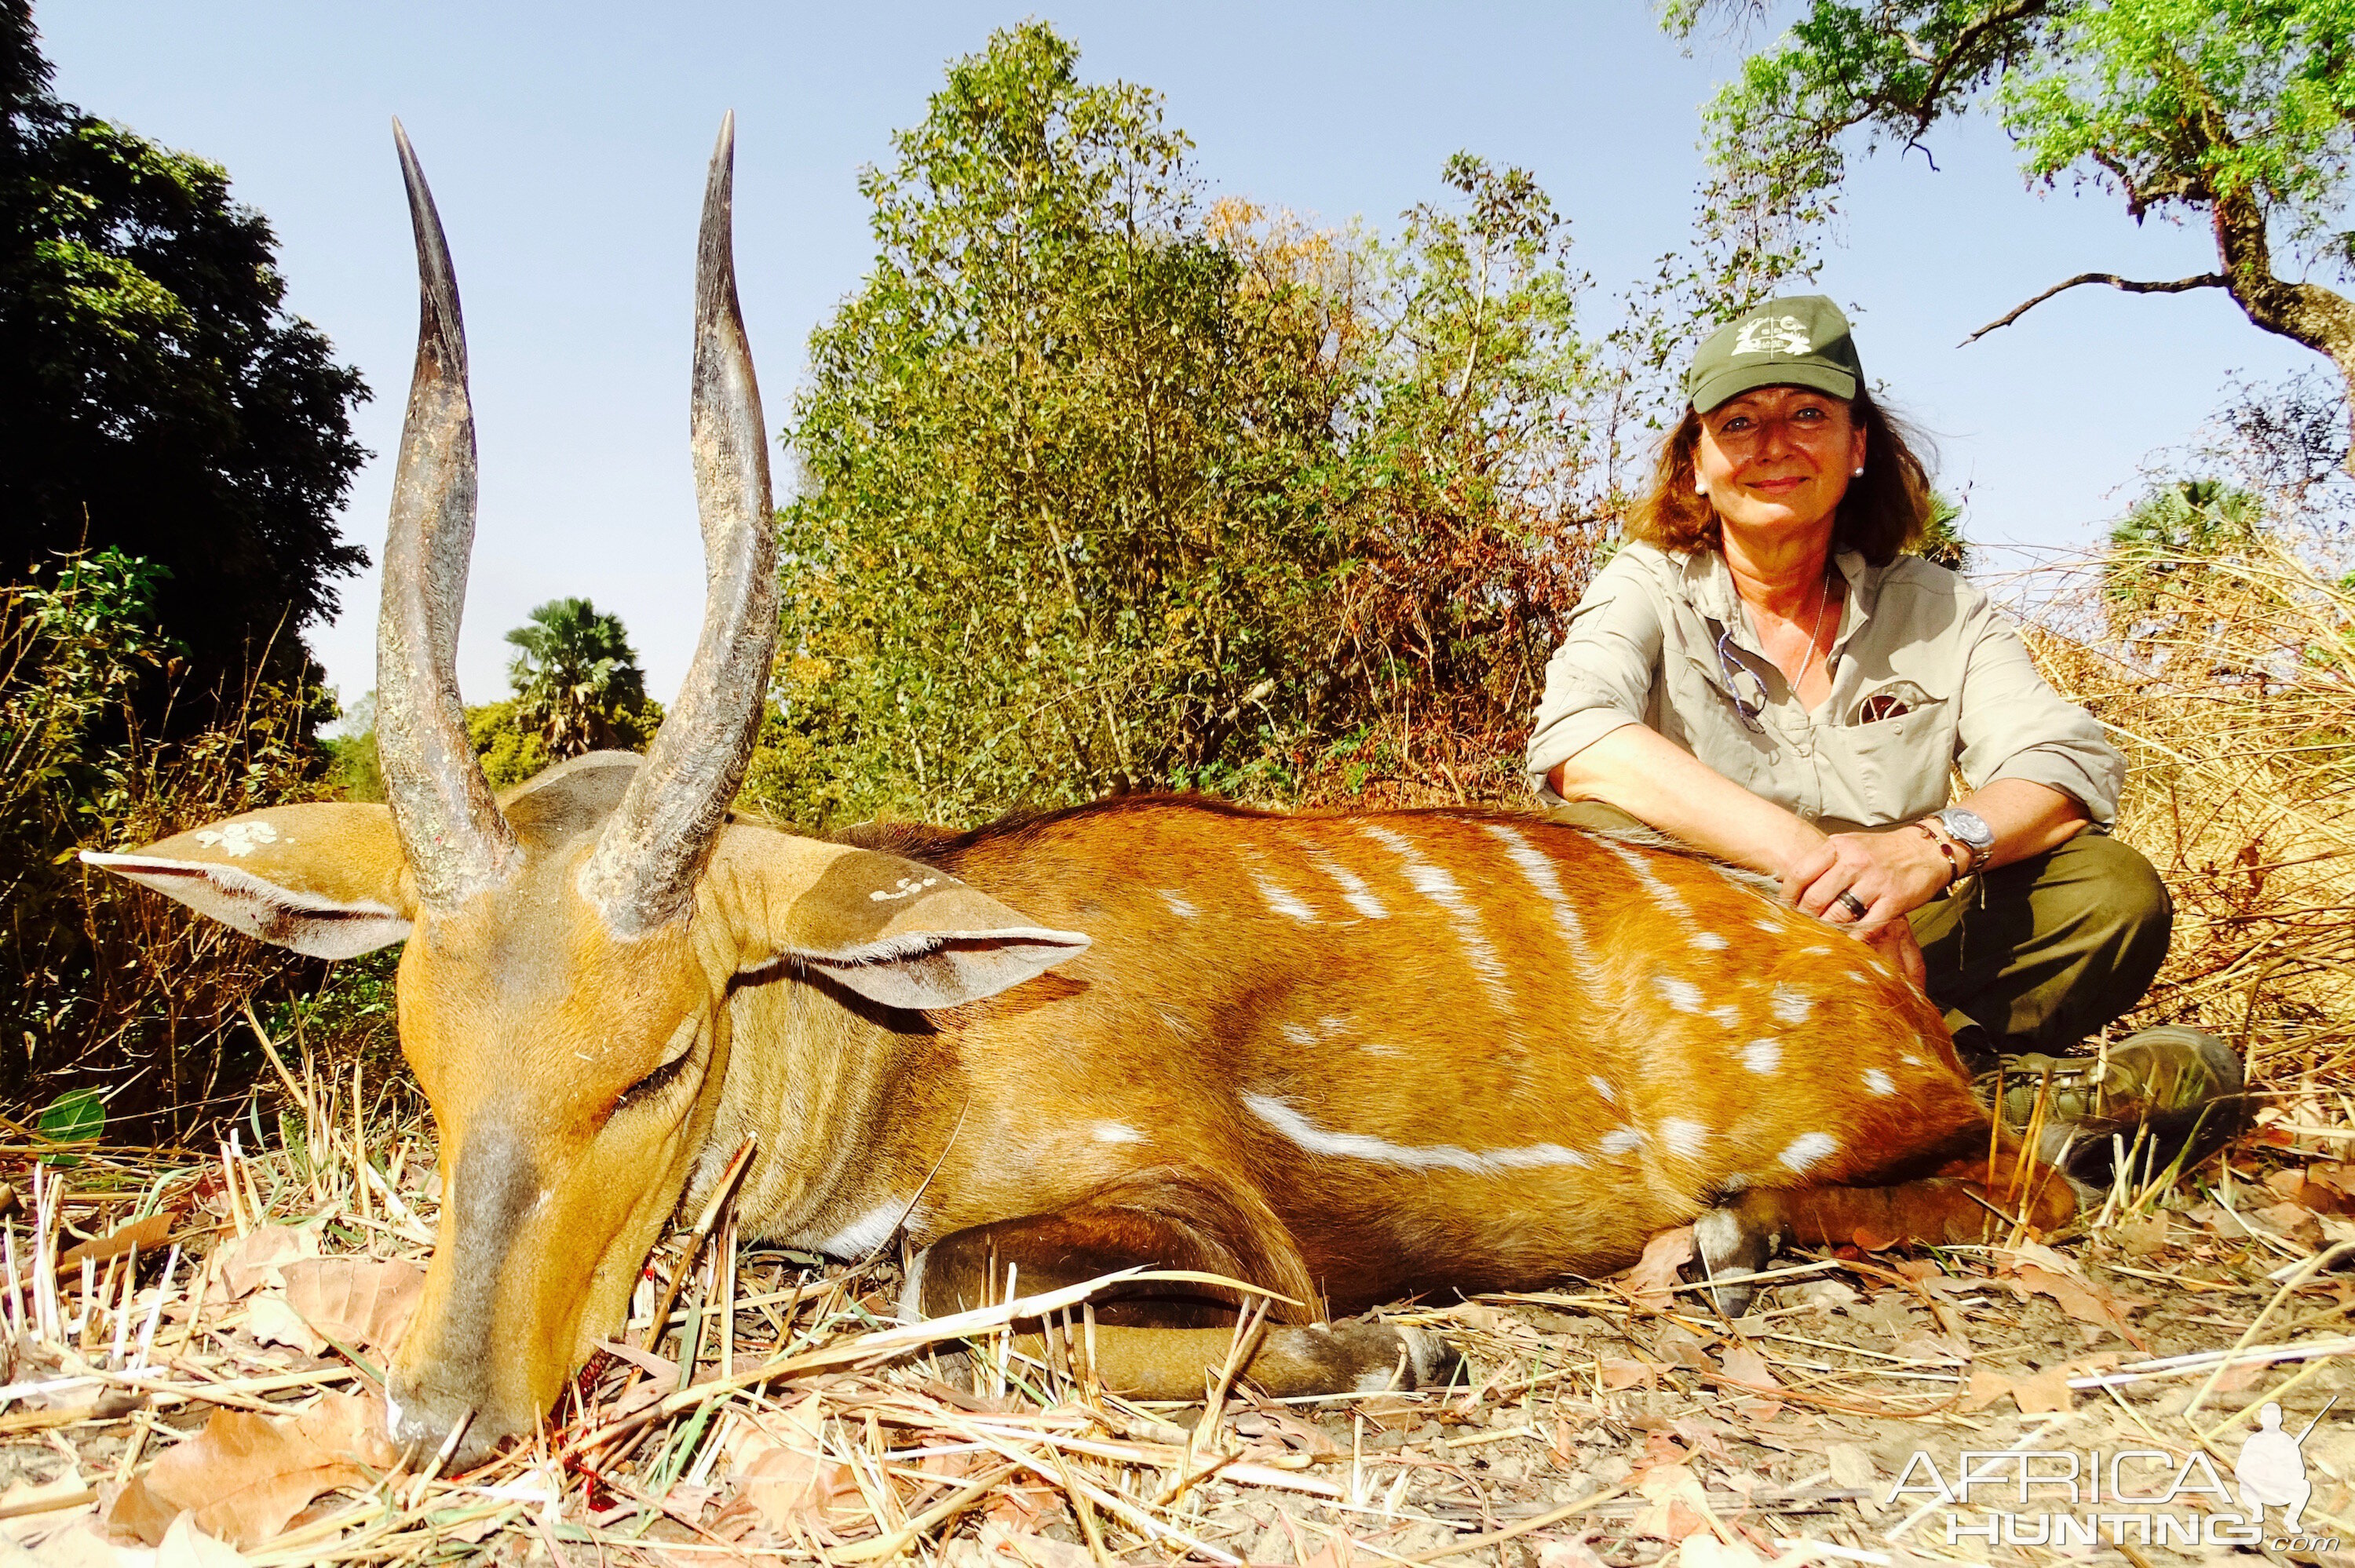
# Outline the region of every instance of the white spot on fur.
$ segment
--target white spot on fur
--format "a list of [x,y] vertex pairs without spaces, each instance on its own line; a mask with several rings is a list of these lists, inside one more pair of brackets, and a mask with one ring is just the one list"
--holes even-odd
[[1689,916],[1689,911],[1682,896],[1655,872],[1643,855],[1606,836],[1598,838],[1596,842],[1622,860],[1656,901],[1678,916]]
[[389,1382],[385,1391],[386,1429],[389,1436],[397,1439],[403,1411]]
[[218,829],[200,829],[195,835],[199,844],[208,847],[218,846],[230,858],[240,858],[252,853],[257,845],[278,842],[280,836],[273,825],[265,820],[229,823]]
[[1680,1012],[1698,1012],[1700,1009],[1704,994],[1699,986],[1689,981],[1668,976],[1655,977],[1655,985],[1671,1007]]
[[1589,1075],[1588,1082],[1607,1103],[1617,1104],[1617,1096],[1612,1085],[1599,1075]]
[[1781,1154],[1780,1161],[1793,1171],[1803,1173],[1834,1153],[1838,1148],[1838,1140],[1829,1134],[1822,1132],[1808,1132],[1795,1139]]
[[1263,898],[1273,912],[1302,923],[1318,923],[1316,911],[1293,894],[1261,873],[1253,871],[1252,879]]
[[1563,885],[1560,863],[1533,843],[1521,830],[1501,823],[1485,823],[1483,829],[1504,847],[1506,853],[1549,907],[1555,925],[1582,977],[1590,985],[1594,982],[1592,954],[1582,918]]
[[1361,916],[1377,919],[1387,918],[1390,913],[1365,881],[1322,850],[1309,850],[1306,857],[1317,870],[1336,883],[1341,889],[1344,902]]
[[1693,1226],[1694,1238],[1705,1264],[1712,1274],[1736,1254],[1742,1238],[1739,1220],[1731,1209],[1721,1207],[1705,1212],[1695,1220]]
[[1863,1075],[1863,1082],[1869,1092],[1877,1097],[1885,1097],[1894,1092],[1894,1082],[1883,1069],[1875,1067],[1867,1069]]
[[1770,1010],[1778,1022],[1787,1025],[1796,1025],[1804,1022],[1812,1012],[1813,1001],[1796,988],[1787,984],[1778,984],[1770,995]]
[[1802,956],[1812,956],[1826,955],[1834,951],[1829,946],[1817,945],[1802,949]]
[[1692,947],[1704,950],[1723,950],[1730,947],[1729,939],[1717,932],[1703,931],[1695,934],[1691,939]]
[[1846,970],[1846,978],[1852,982],[1860,985],[1867,982],[1868,977],[1864,972],[1855,969]]
[[1910,1053],[1901,1055],[1901,1061],[1909,1065],[1919,1066],[1923,1065],[1922,1058]]
[[1686,1118],[1665,1118],[1659,1125],[1660,1140],[1671,1153],[1687,1158],[1697,1157],[1710,1136],[1710,1129],[1702,1124]]
[[1135,1128],[1118,1121],[1100,1120],[1093,1124],[1093,1136],[1097,1141],[1111,1144],[1126,1144],[1141,1141],[1143,1135]]
[[1783,923],[1775,920],[1762,918],[1752,922],[1757,929],[1773,934],[1778,934],[1786,928]]
[[1730,1003],[1709,1011],[1707,1015],[1722,1026],[1730,1029],[1736,1026],[1742,1018],[1738,1005]]
[[1624,1126],[1604,1135],[1600,1141],[1599,1147],[1605,1155],[1624,1154],[1640,1147],[1646,1140],[1646,1135],[1641,1129],[1629,1126]]
[[920,880],[902,877],[895,880],[893,891],[873,890],[867,895],[871,901],[879,902],[901,900],[918,895],[929,888],[938,885],[941,880],[938,876],[928,876]]
[[1762,1038],[1753,1041],[1741,1050],[1741,1060],[1751,1072],[1761,1074],[1772,1072],[1780,1065],[1782,1053],[1780,1044],[1774,1040]]
[[1299,1147],[1311,1152],[1421,1170],[1452,1170],[1477,1175],[1499,1175],[1512,1171],[1561,1166],[1582,1167],[1589,1163],[1584,1155],[1561,1145],[1550,1143],[1476,1151],[1455,1145],[1405,1146],[1373,1135],[1342,1132],[1318,1127],[1284,1099],[1273,1096],[1246,1092],[1241,1104],[1256,1117]]
[[1316,1035],[1306,1026],[1292,1021],[1279,1024],[1278,1033],[1287,1043],[1300,1046],[1306,1046],[1315,1043]]
[[813,1249],[828,1256],[858,1261],[876,1250],[898,1228],[907,1206],[904,1200],[888,1199],[862,1213],[837,1233],[813,1244]]
[[1469,959],[1498,1007],[1509,1013],[1516,1010],[1504,965],[1482,928],[1479,914],[1449,871],[1423,857],[1408,838],[1391,830],[1371,824],[1360,824],[1361,831],[1399,856],[1409,885],[1444,908],[1451,917]]
[[1173,912],[1181,918],[1191,919],[1199,915],[1196,906],[1175,892],[1164,889],[1159,891],[1159,895]]

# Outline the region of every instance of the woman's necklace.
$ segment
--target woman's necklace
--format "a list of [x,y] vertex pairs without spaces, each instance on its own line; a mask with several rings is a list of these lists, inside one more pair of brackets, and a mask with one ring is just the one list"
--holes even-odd
[[1829,579],[1828,572],[1820,584],[1818,608],[1813,621],[1798,671],[1795,673],[1786,670],[1777,662],[1778,672],[1784,673],[1791,692],[1796,694],[1817,653],[1817,641],[1828,601]]

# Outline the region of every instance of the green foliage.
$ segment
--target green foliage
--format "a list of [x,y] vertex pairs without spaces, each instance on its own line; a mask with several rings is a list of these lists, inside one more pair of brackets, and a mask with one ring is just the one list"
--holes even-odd
[[518,698],[467,708],[466,718],[470,742],[494,790],[501,790],[529,779],[559,758],[551,755],[541,726],[523,712]]
[[198,157],[166,150],[54,99],[26,0],[0,0],[0,577],[22,581],[66,552],[115,548],[165,569],[154,605],[162,631],[177,645],[175,667],[142,673],[135,705],[150,732],[188,733],[239,707],[256,678],[290,690],[314,682],[299,633],[337,609],[333,582],[365,564],[364,552],[340,541],[333,521],[365,452],[350,435],[350,411],[368,394],[356,370],[336,363],[322,334],[284,312],[272,232],[262,216],[232,201],[226,172]]
[[1012,805],[1169,786],[1296,794],[1332,769],[1396,767],[1412,747],[1399,727],[1529,697],[1529,658],[1583,558],[1561,541],[1585,461],[1570,408],[1588,382],[1561,223],[1529,175],[1459,156],[1445,171],[1455,201],[1417,207],[1398,244],[1319,231],[1234,200],[1204,207],[1184,139],[1145,89],[1081,81],[1073,47],[1041,24],[995,34],[986,53],[954,63],[922,124],[897,137],[898,162],[865,175],[879,253],[866,283],[813,338],[811,381],[794,408],[800,493],[784,515],[787,601],[773,714],[747,790],[773,812],[811,826],[882,812],[969,819]]
[[644,747],[651,738],[653,725],[641,723],[647,704],[642,673],[619,617],[598,612],[586,598],[568,598],[542,603],[531,611],[527,625],[507,631],[506,641],[519,651],[509,668],[515,723],[536,728],[549,760],[561,760],[593,749]]
[[104,1099],[98,1090],[86,1087],[67,1092],[41,1109],[35,1119],[35,1129],[45,1139],[60,1143],[97,1139],[101,1133],[106,1121]]
[[2184,597],[2171,581],[2186,572],[2200,573],[2224,562],[2246,564],[2266,527],[2264,498],[2254,492],[2211,479],[2185,479],[2154,488],[2113,527],[2104,559],[2104,597],[2112,609],[2114,623],[2124,626],[2147,614],[2162,597],[2179,601]]

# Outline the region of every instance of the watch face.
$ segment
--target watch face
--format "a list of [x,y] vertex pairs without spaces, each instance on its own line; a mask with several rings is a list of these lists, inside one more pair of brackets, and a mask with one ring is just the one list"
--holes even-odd
[[1985,821],[1975,813],[1960,808],[1950,808],[1939,813],[1940,819],[1955,837],[1977,851],[1984,851],[1992,847],[1995,836],[1991,828]]

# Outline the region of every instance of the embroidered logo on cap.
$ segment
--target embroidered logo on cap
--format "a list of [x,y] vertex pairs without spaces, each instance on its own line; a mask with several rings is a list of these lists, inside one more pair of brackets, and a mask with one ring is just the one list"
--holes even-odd
[[1740,330],[1731,353],[1735,355],[1777,352],[1796,355],[1807,354],[1812,346],[1808,327],[1796,316],[1786,314],[1774,317],[1761,317],[1744,323]]

